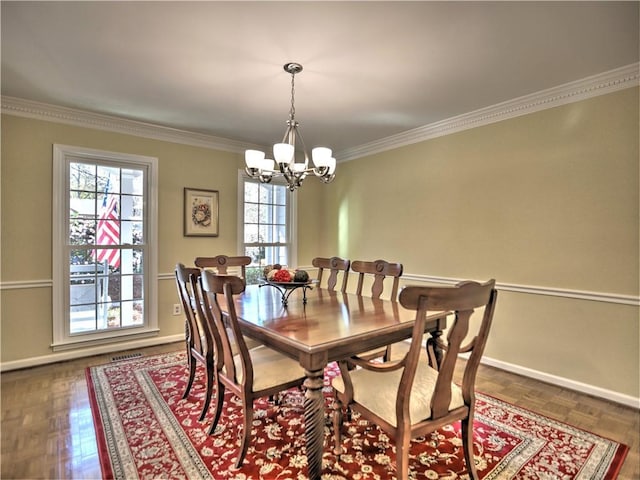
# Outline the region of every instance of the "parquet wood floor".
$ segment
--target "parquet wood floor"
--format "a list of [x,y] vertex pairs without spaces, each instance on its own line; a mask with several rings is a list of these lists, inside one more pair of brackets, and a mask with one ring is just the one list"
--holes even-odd
[[[120,352],[5,373],[1,374],[1,479],[100,479],[100,469],[85,376],[85,367],[109,362],[112,358],[130,352]],[[492,368],[481,366],[478,375],[477,390],[498,398],[628,445],[631,449],[618,478],[622,480],[640,480],[640,411]],[[146,355],[174,351],[182,348],[182,343],[135,350]]]

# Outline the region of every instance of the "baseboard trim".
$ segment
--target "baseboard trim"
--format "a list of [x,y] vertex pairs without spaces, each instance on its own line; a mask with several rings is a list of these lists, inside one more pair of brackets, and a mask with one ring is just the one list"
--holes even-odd
[[640,410],[640,398],[635,397],[569,379],[498,360],[488,357],[483,357],[481,361],[482,364],[530,378],[561,387],[617,403]]
[[[41,356],[0,363],[0,372],[4,372],[81,358],[126,350],[179,342],[184,339],[184,334],[136,340],[114,344],[96,346],[89,348],[68,351]],[[523,376],[579,392],[634,408],[640,410],[640,398],[634,397],[580,382],[487,357],[483,357],[482,364]]]
[[0,372],[4,372],[14,370],[44,365],[64,361],[126,350],[160,345],[183,341],[185,337],[183,333],[174,335],[140,339],[102,345],[96,345],[91,347],[54,353],[46,355],[5,362],[0,363]]

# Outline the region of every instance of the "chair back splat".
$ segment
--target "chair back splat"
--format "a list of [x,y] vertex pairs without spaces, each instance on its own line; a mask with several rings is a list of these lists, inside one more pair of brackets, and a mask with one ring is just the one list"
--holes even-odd
[[351,269],[358,274],[358,282],[356,292],[357,295],[362,295],[364,279],[366,275],[373,275],[374,279],[370,295],[374,298],[380,298],[384,288],[384,281],[386,277],[393,277],[393,282],[390,297],[391,301],[396,301],[398,293],[399,279],[403,272],[403,265],[399,263],[390,263],[384,260],[366,261],[362,261],[356,260],[351,263]]
[[[379,298],[383,292],[385,277],[393,277],[392,289],[390,296],[391,301],[397,301],[399,279],[403,271],[403,265],[399,263],[390,263],[384,260],[366,261],[355,260],[351,264],[351,270],[358,274],[358,282],[356,290],[356,294],[362,296],[364,280],[367,275],[375,277],[371,289],[371,298]],[[382,357],[384,361],[390,361],[392,353],[392,344],[380,349],[371,350],[358,355],[358,357],[370,360]]]
[[[463,450],[469,476],[478,479],[473,456],[473,427],[476,373],[486,344],[495,308],[497,293],[494,279],[482,284],[470,281],[462,282],[453,287],[431,287],[409,286],[400,291],[399,302],[402,307],[417,312],[409,351],[399,360],[377,364],[356,358],[355,363],[362,368],[349,371],[347,360],[339,362],[341,375],[332,381],[335,395],[334,416],[335,451],[341,453],[341,429],[344,406],[360,412],[363,417],[377,424],[396,441],[397,479],[402,480],[409,478],[409,447],[411,439],[428,434],[455,421],[461,421]],[[430,339],[427,343],[428,356],[421,356],[422,341],[428,314],[451,311],[454,317],[445,341]],[[460,353],[470,353],[463,370],[462,385],[454,383],[454,372]],[[439,364],[435,364],[436,349],[445,352]]]
[[348,272],[351,264],[350,260],[337,257],[326,258],[322,257],[317,257],[312,260],[312,265],[318,269],[317,281],[319,286],[321,285],[324,269],[329,270],[329,275],[326,288],[331,291],[334,291],[337,283],[338,273],[342,271],[342,283],[340,291],[346,293],[348,278]]
[[229,267],[234,268],[239,267],[240,272],[240,276],[242,279],[246,279],[246,266],[250,265],[252,261],[250,256],[236,256],[218,255],[213,257],[197,257],[194,262],[197,267],[202,268],[210,268],[215,269],[216,273],[220,275],[226,275],[230,274]]

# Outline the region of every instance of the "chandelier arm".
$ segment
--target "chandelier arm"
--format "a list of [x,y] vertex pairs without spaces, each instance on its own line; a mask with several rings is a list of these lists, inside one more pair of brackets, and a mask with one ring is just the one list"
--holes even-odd
[[291,185],[293,180],[290,170],[287,168],[283,168],[285,169],[281,169],[281,174],[284,178],[287,184],[287,185]]
[[287,127],[284,134],[283,138],[282,143],[288,143],[294,146],[295,147],[295,136],[294,134],[293,141],[294,143],[291,143],[292,135],[293,130],[297,127],[297,122],[291,122],[291,120],[289,120],[285,123],[287,123]]
[[298,125],[296,125],[295,129],[297,138],[299,138],[302,148],[303,153],[304,155],[305,161],[304,166],[305,164],[305,170],[309,168],[309,159],[307,149],[303,139],[301,131],[298,127]]
[[315,167],[311,169],[315,176],[322,178],[326,177],[327,176],[329,171],[329,167]]

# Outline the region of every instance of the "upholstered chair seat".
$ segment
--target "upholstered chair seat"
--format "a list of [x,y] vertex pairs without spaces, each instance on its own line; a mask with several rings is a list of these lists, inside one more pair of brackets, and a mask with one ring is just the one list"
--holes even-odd
[[[274,385],[289,383],[305,376],[304,371],[298,362],[290,358],[285,356],[274,350],[264,346],[260,346],[250,350],[249,353],[253,367],[253,389],[256,391],[266,389]],[[234,361],[239,383],[243,383],[242,357],[238,354],[234,356]]]
[[[402,369],[383,373],[362,369],[357,369],[350,372],[354,393],[353,401],[358,403],[395,427],[397,427],[397,417],[396,408],[400,382],[403,373]],[[428,365],[425,358],[420,361],[417,367],[414,383],[409,404],[409,411],[411,422],[429,419],[431,415],[431,405],[425,400],[433,397],[438,375],[438,371]],[[451,388],[452,395],[449,410],[453,410],[464,405],[461,388],[452,383]],[[345,393],[344,379],[340,376],[332,380],[333,389],[341,393]]]

